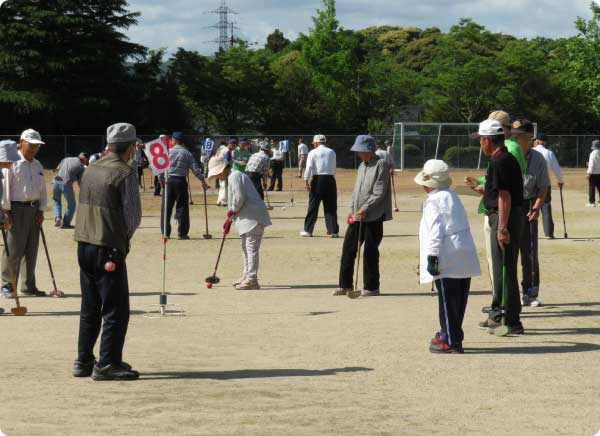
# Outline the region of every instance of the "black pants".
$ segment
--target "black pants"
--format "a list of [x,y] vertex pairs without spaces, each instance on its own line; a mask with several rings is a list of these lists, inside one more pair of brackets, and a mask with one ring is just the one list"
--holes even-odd
[[144,170],[142,166],[138,166],[137,170],[138,172],[138,181],[140,186],[144,186],[143,179],[143,174]]
[[178,221],[178,236],[187,236],[190,229],[188,184],[185,177],[169,177],[167,183],[165,191],[163,194],[167,196],[166,203],[166,231],[164,228],[165,223],[164,208],[165,201],[163,196],[161,211],[161,228],[162,234],[170,237],[171,231],[171,224],[170,222],[174,204],[176,208],[175,216]]
[[598,190],[600,196],[600,174],[591,174],[589,180],[589,203],[594,205],[595,201],[595,191]]
[[160,195],[161,191],[161,186],[160,181],[158,176],[155,176],[154,179],[154,195]]
[[318,176],[313,176],[309,196],[309,201],[307,215],[305,219],[304,228],[305,231],[312,234],[317,220],[320,203],[323,202],[326,227],[329,234],[339,234],[339,227],[337,219],[337,189],[335,177],[330,175],[320,175]]
[[271,167],[272,173],[270,182],[269,191],[273,191],[275,187],[277,181],[277,191],[282,191],[283,181],[283,170],[285,165],[284,161],[273,160],[271,163]]
[[78,242],[78,261],[80,268],[80,282],[82,295],[78,345],[78,361],[87,362],[94,360],[93,350],[102,326],[102,333],[98,366],[122,363],[122,353],[128,326],[130,312],[127,270],[124,256],[120,255],[113,257],[116,267],[115,272],[106,272],[103,267],[107,259],[108,249],[100,246]]
[[523,227],[520,239],[520,251],[522,271],[522,278],[521,285],[523,293],[527,293],[532,297],[537,297],[539,289],[540,279],[538,252],[538,220],[530,222],[527,217],[527,208],[522,208],[523,214]]
[[260,198],[264,200],[263,179],[263,175],[255,172],[247,172],[246,174],[250,179],[255,187],[260,197]]
[[543,223],[543,230],[546,237],[554,237],[554,223],[552,213],[552,209],[551,202],[552,200],[551,189],[549,186],[546,198],[541,208],[542,219]]
[[519,241],[521,237],[522,221],[523,221],[521,207],[512,207],[509,218],[508,227],[511,242],[508,246],[504,247],[504,264],[506,271],[506,281],[503,280],[503,252],[497,239],[498,223],[498,212],[489,213],[489,223],[491,230],[490,234],[491,244],[492,266],[494,276],[493,285],[492,312],[491,310],[488,316],[498,322],[501,320],[501,308],[503,304],[502,292],[503,282],[505,287],[505,299],[504,304],[506,312],[506,324],[510,326],[517,326],[520,320],[521,305],[517,272],[518,266]]
[[466,309],[470,287],[471,279],[467,278],[460,279],[444,278],[434,281],[438,291],[439,309],[440,335],[444,341],[450,345],[456,345],[462,343],[464,336],[462,326]]
[[[379,259],[379,246],[383,237],[383,218],[376,221],[370,222],[364,222],[360,231],[360,241],[364,242],[363,267],[363,281],[364,289],[372,291],[379,290],[380,286]],[[343,289],[352,289],[354,285],[354,270],[357,253],[360,223],[356,222],[348,227],[345,235],[341,260],[339,279],[339,286]]]

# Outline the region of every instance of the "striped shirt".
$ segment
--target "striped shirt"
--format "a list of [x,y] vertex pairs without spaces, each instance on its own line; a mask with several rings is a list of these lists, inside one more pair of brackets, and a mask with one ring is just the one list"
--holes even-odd
[[260,174],[264,176],[267,174],[270,166],[270,159],[268,155],[262,150],[251,156],[246,167],[246,172],[252,172]]
[[190,169],[199,180],[204,180],[204,175],[202,170],[190,151],[186,149],[183,145],[178,144],[169,150],[169,159],[170,163],[168,171],[168,176],[187,178]]

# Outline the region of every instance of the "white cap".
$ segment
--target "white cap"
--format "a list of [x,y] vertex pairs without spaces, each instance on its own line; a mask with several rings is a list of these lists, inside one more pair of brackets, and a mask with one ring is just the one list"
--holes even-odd
[[472,135],[473,138],[478,138],[482,136],[495,136],[504,134],[504,130],[501,122],[497,120],[487,119],[479,124],[478,132]]
[[326,136],[321,134],[318,134],[314,136],[313,140],[313,144],[320,143],[326,143],[327,141]]
[[31,144],[41,144],[39,145],[45,144],[41,139],[41,135],[36,131],[32,129],[28,129],[24,131],[23,131],[20,137],[21,140],[25,140],[27,142]]

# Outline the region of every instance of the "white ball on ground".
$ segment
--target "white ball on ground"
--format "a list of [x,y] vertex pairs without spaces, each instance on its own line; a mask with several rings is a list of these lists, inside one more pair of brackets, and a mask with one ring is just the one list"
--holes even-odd
[[286,207],[282,207],[282,211],[285,211],[286,209]]

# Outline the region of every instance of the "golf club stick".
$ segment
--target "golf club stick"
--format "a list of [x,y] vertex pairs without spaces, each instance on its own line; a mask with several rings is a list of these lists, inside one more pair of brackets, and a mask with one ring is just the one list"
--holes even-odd
[[394,198],[394,206],[395,204],[394,212],[399,212],[399,209],[397,205],[397,200],[395,184],[395,177],[393,173],[392,174],[391,180]]
[[270,203],[267,188],[266,190],[266,186],[263,186],[263,188],[266,204],[267,202],[267,209],[269,210],[273,210],[273,208],[271,204]]
[[206,233],[203,235],[204,239],[212,239],[212,235],[209,232],[208,225],[207,200],[207,196],[206,189],[203,189],[204,199],[205,219],[205,223]]
[[162,228],[163,246],[163,260],[162,283],[162,290],[159,296],[159,300],[160,314],[165,316],[167,303],[166,283],[166,279],[167,249],[168,239],[167,232],[167,227],[169,218],[167,216],[167,206],[168,184],[168,168],[167,168],[164,179],[165,183],[163,189],[163,218],[162,222],[163,230]]
[[564,239],[568,239],[566,224],[565,219],[564,205],[563,196],[563,188],[561,185],[559,188],[560,192],[561,202],[562,215],[563,219],[564,237]]
[[16,276],[15,276],[13,268],[12,259],[10,255],[6,234],[6,230],[3,228],[1,229],[5,248],[6,254],[7,268],[16,303],[16,307],[11,309],[11,312],[16,316],[24,316],[27,312],[27,308],[20,305],[20,302],[17,290]]
[[535,272],[534,265],[535,265],[534,240],[534,221],[529,222],[530,238],[530,251],[531,273],[531,286],[528,291],[529,293],[529,301],[531,301],[531,297],[533,292]]
[[357,241],[357,257],[356,264],[355,279],[354,286],[352,290],[347,292],[348,298],[354,299],[358,298],[362,293],[357,289],[358,287],[359,272],[361,255],[362,241],[361,242],[362,226],[363,223],[361,219],[359,222],[359,227]]
[[190,205],[194,205],[193,199],[192,196],[190,181],[189,174],[187,177],[188,190],[189,198],[189,203]]
[[502,325],[498,326],[494,330],[495,335],[503,337],[508,335],[510,332],[510,328],[506,324],[506,278],[507,274],[506,269],[506,247],[504,247],[502,251],[502,286],[501,307],[501,311]]
[[294,175],[294,171],[292,167],[292,163],[291,150],[289,154],[290,181],[290,185],[291,197],[290,202],[292,207],[294,207],[294,194],[293,189]]
[[65,296],[64,292],[58,289],[56,283],[51,261],[47,244],[44,231],[42,226],[40,224],[40,232],[47,260],[52,281],[53,286],[53,290],[50,294],[52,297],[61,298]]
[[217,259],[213,275],[206,277],[205,282],[206,282],[207,288],[211,289],[213,284],[217,284],[220,282],[220,278],[216,275],[221,256],[223,249],[224,243],[226,239],[228,232],[224,230],[222,239]]

